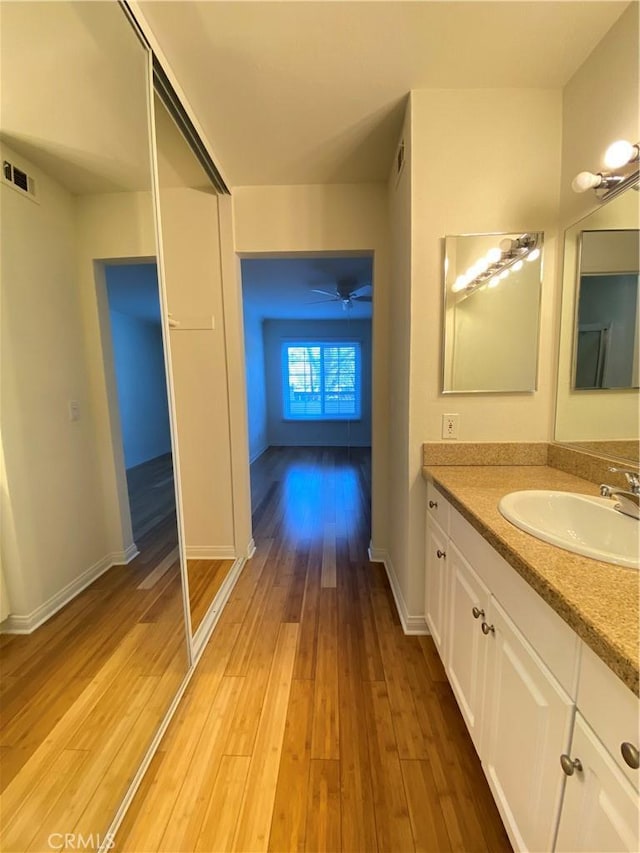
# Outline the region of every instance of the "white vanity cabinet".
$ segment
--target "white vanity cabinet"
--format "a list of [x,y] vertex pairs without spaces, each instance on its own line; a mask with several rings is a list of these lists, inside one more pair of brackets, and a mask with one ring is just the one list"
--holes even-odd
[[[432,483],[428,484],[425,614],[448,677],[512,843],[516,850],[539,850],[577,853],[583,850],[613,851],[638,849],[638,772],[624,762],[620,746],[638,748],[638,700],[558,615],[451,505]],[[567,777],[559,760],[564,755],[580,761],[582,769]],[[447,555],[438,559],[437,550]]]
[[476,748],[480,752],[481,723],[484,692],[486,659],[488,646],[480,626],[487,617],[490,601],[490,593],[486,586],[453,544],[449,541],[447,561],[449,601],[448,614],[448,640],[445,667],[451,686]]
[[445,654],[446,633],[445,628],[447,620],[447,557],[449,504],[434,487],[428,488],[428,510],[426,526],[425,557],[425,617],[434,642],[441,656]]
[[563,689],[497,601],[492,599],[484,629],[488,631],[487,663],[482,721],[483,730],[480,757],[495,800],[513,844],[517,850],[548,851],[553,848],[564,783],[559,757],[569,743],[575,703]]
[[579,763],[567,780],[556,846],[555,850],[570,853],[577,851],[591,851],[598,853],[605,851],[637,851],[639,843],[638,827],[640,822],[640,811],[638,795],[595,733],[578,710],[576,715],[570,760]]

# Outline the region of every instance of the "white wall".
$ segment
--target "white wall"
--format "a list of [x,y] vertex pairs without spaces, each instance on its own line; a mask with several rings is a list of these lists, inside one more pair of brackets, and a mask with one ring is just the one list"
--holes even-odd
[[127,469],[172,452],[162,332],[160,325],[111,309],[110,317],[125,463]]
[[295,253],[342,252],[353,250],[373,252],[373,291],[374,297],[373,316],[372,484],[373,498],[372,541],[375,548],[387,547],[388,466],[387,453],[388,429],[388,314],[389,258],[388,215],[385,187],[381,184],[353,185],[272,186],[238,187],[233,189],[233,199],[236,253],[242,255],[278,253],[289,254]]
[[263,331],[263,322],[259,312],[253,311],[246,301],[244,307],[244,342],[246,373],[246,384],[250,462],[254,461],[269,446],[267,430],[267,401],[265,381],[265,365]]
[[[170,338],[183,509],[187,557],[235,556],[235,550],[227,370],[219,237],[218,202],[216,195],[210,192],[186,188],[167,188],[160,191],[164,269],[169,313],[181,326],[171,331]],[[214,328],[197,328],[200,323],[214,317]]]
[[[266,320],[263,325],[267,403],[267,420],[268,442],[270,446],[337,446],[370,447],[371,441],[371,322],[367,320],[340,321],[286,320]],[[315,341],[331,340],[358,341],[361,346],[361,418],[351,421],[286,421],[283,416],[282,371],[282,341],[286,338]]]
[[[404,531],[399,550],[393,549],[391,556],[409,614],[423,613],[424,485],[421,475],[421,442],[441,439],[441,420],[443,413],[459,413],[461,440],[547,440],[552,422],[555,368],[554,309],[561,133],[561,92],[543,90],[432,90],[411,92],[411,132],[410,191],[402,181],[396,191],[390,179],[392,218],[407,207],[407,194],[411,193],[410,260],[407,256],[406,234],[399,234],[396,267],[403,294],[392,339],[392,361],[401,372],[393,375],[392,386],[409,381],[406,403],[408,410],[408,443],[405,464],[408,507],[392,501],[392,527]],[[544,231],[539,387],[535,394],[441,395],[441,335],[443,238],[448,234],[532,231]],[[410,321],[403,331],[401,316],[407,317],[407,280],[410,275]],[[409,367],[404,335],[409,337]]]
[[[77,269],[77,200],[39,169],[11,152],[12,160],[37,178],[40,203],[36,204],[2,184],[0,188],[2,216],[2,440],[6,474],[2,498],[3,549],[2,562],[14,616],[27,617],[113,552],[123,552],[122,536],[112,540],[106,519],[100,448],[100,416],[93,403],[91,368],[86,356],[93,339],[85,331],[83,285]],[[80,420],[70,422],[68,406],[70,399],[79,402]]]

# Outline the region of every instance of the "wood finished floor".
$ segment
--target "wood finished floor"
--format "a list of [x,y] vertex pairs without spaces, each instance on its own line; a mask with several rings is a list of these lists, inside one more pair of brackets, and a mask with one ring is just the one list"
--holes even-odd
[[430,638],[403,635],[383,567],[368,561],[370,489],[369,452],[334,449],[270,449],[252,468],[256,554],[242,573],[175,716],[116,838],[119,851],[399,851],[509,851],[510,847],[475,752]]
[[231,559],[225,560],[197,559],[199,560],[187,560],[187,570],[191,624],[193,635],[197,631],[217,594],[235,562]]
[[31,635],[0,635],[0,849],[4,851],[48,850],[47,838],[50,832],[104,833],[187,670],[187,662],[175,511],[159,514],[157,504],[151,515],[157,522],[136,538],[140,554],[130,564],[111,568]]

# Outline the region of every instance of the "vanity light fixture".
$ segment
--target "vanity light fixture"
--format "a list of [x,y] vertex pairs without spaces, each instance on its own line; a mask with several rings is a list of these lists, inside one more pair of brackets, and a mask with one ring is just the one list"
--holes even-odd
[[637,165],[630,172],[628,167],[638,163],[640,156],[640,143],[633,144],[625,140],[618,140],[610,145],[604,155],[604,164],[607,169],[622,170],[615,173],[606,171],[595,173],[584,171],[579,173],[572,181],[572,189],[579,194],[590,189],[594,190],[599,199],[604,200],[612,195],[637,182],[640,173]]
[[472,293],[485,287],[494,288],[512,272],[516,272],[523,268],[523,260],[534,261],[540,256],[540,249],[538,245],[538,235],[534,233],[525,233],[516,238],[506,238],[500,241],[499,246],[491,249],[463,274],[458,276],[451,287],[453,293],[464,293],[464,298]]

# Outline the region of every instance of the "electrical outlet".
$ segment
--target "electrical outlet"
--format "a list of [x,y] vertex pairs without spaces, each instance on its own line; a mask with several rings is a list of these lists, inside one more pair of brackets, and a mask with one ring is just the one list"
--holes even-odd
[[69,416],[69,420],[73,422],[80,420],[80,405],[78,401],[70,400],[68,406]]
[[447,439],[458,439],[459,418],[459,414],[455,414],[444,414],[442,417],[442,438]]

